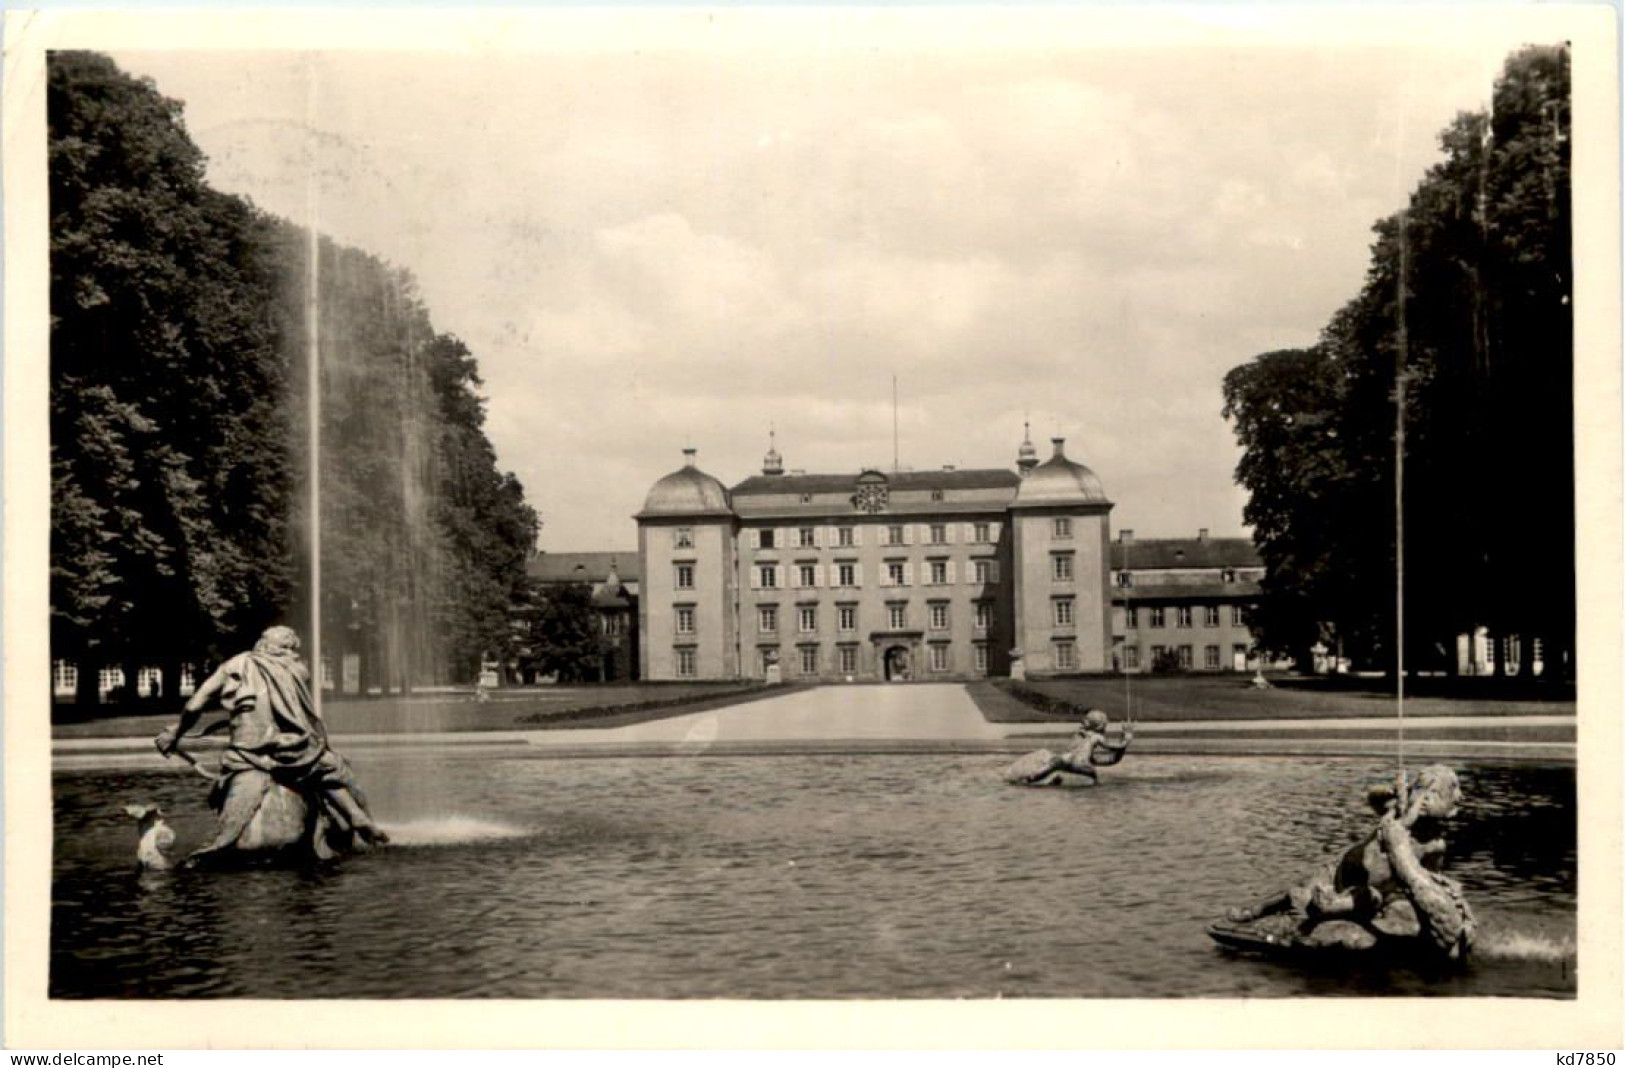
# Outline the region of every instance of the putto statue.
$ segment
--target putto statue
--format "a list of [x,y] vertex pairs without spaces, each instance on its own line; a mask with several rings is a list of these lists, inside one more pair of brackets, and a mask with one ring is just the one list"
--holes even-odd
[[389,840],[373,820],[348,762],[330,747],[325,724],[315,710],[308,667],[299,659],[300,638],[290,627],[276,625],[266,630],[252,650],[229,658],[191,696],[176,727],[164,729],[154,741],[163,755],[177,754],[180,742],[209,708],[216,705],[228,713],[229,741],[209,800],[220,815],[215,839],[188,859],[190,864],[249,858],[303,848],[318,858],[328,858],[343,850],[365,850]]
[[1434,765],[1421,769],[1408,784],[1402,776],[1393,787],[1374,788],[1367,799],[1380,817],[1377,828],[1338,858],[1323,865],[1305,882],[1268,896],[1249,907],[1231,910],[1223,923],[1212,925],[1208,933],[1222,944],[1251,949],[1364,951],[1378,949],[1449,961],[1465,960],[1473,945],[1478,925],[1457,883],[1441,873],[1446,851],[1443,822],[1455,814],[1461,797],[1457,776],[1448,767]]
[[1099,781],[1095,767],[1114,765],[1121,761],[1133,740],[1133,725],[1131,720],[1121,725],[1117,743],[1109,740],[1110,721],[1105,712],[1099,709],[1089,709],[1074,734],[1071,748],[1058,754],[1046,749],[1027,754],[1008,765],[1004,774],[1006,782],[1027,786],[1093,786]]

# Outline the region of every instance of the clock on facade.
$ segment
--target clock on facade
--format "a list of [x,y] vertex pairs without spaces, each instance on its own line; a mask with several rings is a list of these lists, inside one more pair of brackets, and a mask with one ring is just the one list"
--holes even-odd
[[853,497],[853,504],[859,510],[873,514],[883,511],[888,506],[889,496],[889,490],[886,485],[879,483],[865,483],[858,486]]

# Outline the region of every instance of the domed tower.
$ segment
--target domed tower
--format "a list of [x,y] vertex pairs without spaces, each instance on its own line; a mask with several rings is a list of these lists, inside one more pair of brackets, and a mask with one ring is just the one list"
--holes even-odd
[[1024,439],[1018,451],[1018,456],[1016,464],[1021,477],[1025,478],[1039,462],[1037,451],[1031,440],[1029,423],[1024,422]]
[[1025,674],[1039,676],[1110,670],[1112,630],[1109,578],[1109,513],[1113,506],[1094,471],[1064,455],[1064,438],[1055,437],[1052,457],[1032,467],[1021,481],[1010,507],[1017,644],[1022,651]]
[[639,525],[640,589],[638,597],[641,677],[645,679],[730,678],[737,674],[735,629],[733,560],[736,520],[726,486],[696,466],[696,449],[684,448],[684,466],[656,481],[647,493],[643,508],[635,517]]
[[783,462],[781,456],[776,449],[776,433],[770,428],[770,448],[764,456],[762,471],[763,476],[781,476],[784,472]]

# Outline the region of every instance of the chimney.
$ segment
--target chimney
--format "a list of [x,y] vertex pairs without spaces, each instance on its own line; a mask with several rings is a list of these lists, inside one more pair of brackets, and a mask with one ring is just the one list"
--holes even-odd
[[1064,437],[1052,437],[1053,455],[1053,459],[1064,459]]
[[685,460],[685,467],[695,467],[697,450],[693,447],[686,447],[682,450]]
[[1198,535],[1198,542],[1205,542],[1208,540],[1209,530],[1208,528],[1199,528]]
[[1119,538],[1120,543],[1126,544],[1131,543],[1134,539],[1134,531],[1129,528],[1120,529]]

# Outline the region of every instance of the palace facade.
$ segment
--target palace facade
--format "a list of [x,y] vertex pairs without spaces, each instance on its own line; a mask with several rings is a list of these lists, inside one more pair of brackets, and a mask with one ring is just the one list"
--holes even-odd
[[682,467],[653,484],[638,515],[640,594],[638,602],[642,678],[860,680],[959,679],[991,675],[1044,676],[1114,669],[1110,502],[1091,469],[1066,457],[1063,439],[1055,438],[1052,457],[1040,463],[1029,440],[1019,450],[1016,469],[955,469],[837,474],[786,473],[779,453],[770,448],[760,473],[730,488],[698,467],[689,448]]

